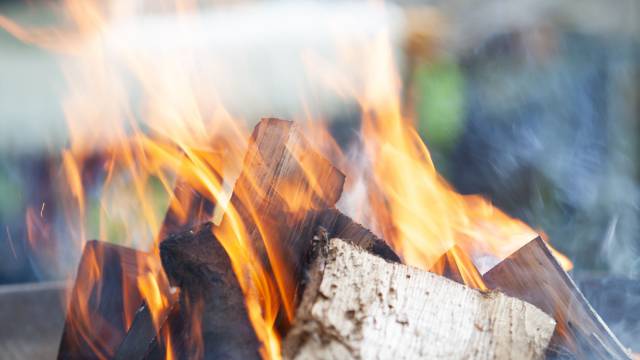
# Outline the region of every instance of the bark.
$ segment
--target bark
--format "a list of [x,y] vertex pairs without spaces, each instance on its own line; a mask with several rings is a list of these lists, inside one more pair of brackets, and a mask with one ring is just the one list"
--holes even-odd
[[311,279],[297,313],[296,322],[282,345],[285,359],[368,359],[379,358],[412,359],[418,358],[459,359],[467,358],[482,359],[527,359],[542,358],[555,326],[554,320],[532,305],[496,292],[482,293],[434,274],[404,265],[387,262],[339,239],[332,239],[321,250],[311,270]]
[[542,239],[536,238],[483,275],[488,286],[533,304],[555,318],[558,324],[549,348],[549,357],[589,359],[630,359],[630,355],[584,297],[573,281],[557,262]]

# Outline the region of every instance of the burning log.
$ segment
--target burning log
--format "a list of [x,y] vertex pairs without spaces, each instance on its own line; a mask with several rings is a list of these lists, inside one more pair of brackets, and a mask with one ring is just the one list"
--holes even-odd
[[[184,172],[189,173],[182,166],[173,190],[170,204],[157,237],[161,240],[172,234],[183,232],[210,220],[214,216],[215,210],[215,201],[209,197],[206,196],[207,192],[198,181],[194,180],[190,174],[184,174]],[[206,171],[208,175],[214,183],[222,183],[221,164],[223,160],[223,152],[221,151],[194,151],[198,155],[206,155],[201,157],[200,166],[206,167]],[[183,162],[193,161],[186,155],[184,155]]]
[[150,254],[95,240],[86,242],[78,269],[76,280],[71,295],[58,355],[59,359],[107,358],[112,357],[125,335],[135,312],[144,299],[137,286],[138,276],[149,270],[146,265],[153,261]]
[[[235,214],[225,214],[220,227],[230,226],[231,221],[241,222],[248,237],[247,241],[254,249],[264,267],[274,274],[284,304],[293,304],[302,273],[315,225],[319,220],[320,210],[333,207],[342,192],[344,175],[332,166],[330,162],[314,151],[293,123],[277,119],[263,119],[255,128],[246,154],[242,173],[236,183],[230,204]],[[243,294],[235,274],[228,254],[215,236],[213,224],[206,224],[199,228],[167,238],[161,245],[161,254],[164,268],[173,284],[182,287],[181,306],[183,319],[201,321],[201,327],[205,358],[258,358],[260,346],[247,316]],[[290,309],[284,320],[293,316],[294,310]],[[198,309],[201,313],[190,313],[190,309]],[[192,328],[186,324],[183,329],[188,332]],[[277,267],[270,266],[276,261]],[[190,338],[183,334],[182,338]]]
[[613,359],[630,359],[630,356],[622,345],[592,308],[573,281],[557,262],[542,239],[538,237],[527,244],[482,276],[489,287],[534,304],[548,314],[554,317],[558,324],[549,348],[548,357],[555,357]]
[[323,227],[330,237],[340,238],[352,244],[364,249],[370,253],[392,262],[401,262],[400,257],[394,251],[384,240],[377,237],[372,232],[356,222],[336,209],[328,209],[321,212],[319,216],[317,225]]
[[[200,321],[205,358],[213,358],[242,359],[259,358],[258,350],[260,346],[246,312],[243,294],[235,275],[227,253],[220,243],[215,238],[212,231],[213,224],[207,223],[191,231],[173,235],[163,241],[161,245],[162,262],[170,281],[181,288],[181,313],[171,320],[181,322]],[[181,344],[189,343],[191,327],[187,325],[182,325],[183,332],[175,335],[174,341]],[[202,305],[189,308],[190,303]],[[173,327],[169,321],[169,328]]]
[[410,267],[387,262],[339,239],[332,239],[320,249],[320,253],[311,270],[311,280],[306,289],[293,327],[285,339],[283,348],[284,358],[291,359],[395,358],[435,358],[456,359],[469,358],[506,359],[510,358],[527,359],[541,358],[554,331],[555,321],[532,305],[499,293],[482,293],[434,274]]

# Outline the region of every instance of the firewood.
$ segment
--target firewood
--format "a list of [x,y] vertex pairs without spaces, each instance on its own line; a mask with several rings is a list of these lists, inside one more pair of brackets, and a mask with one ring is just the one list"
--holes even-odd
[[[237,212],[258,253],[266,262],[277,253],[280,266],[274,269],[277,280],[281,282],[280,289],[286,289],[282,295],[290,300],[295,296],[296,285],[302,274],[305,261],[304,255],[308,252],[319,214],[318,210],[332,208],[341,196],[345,176],[313,148],[293,122],[272,118],[264,118],[254,129],[244,161],[242,173],[236,182],[230,203]],[[278,241],[269,241],[263,238],[261,231],[267,231],[269,238]],[[255,218],[256,214],[262,224],[261,229]],[[228,220],[226,215],[223,222]]]
[[135,312],[143,300],[137,286],[137,277],[145,271],[151,255],[128,248],[95,240],[86,242],[78,268],[76,280],[71,294],[57,359],[111,358],[123,339]]
[[558,324],[550,345],[548,353],[548,357],[574,357],[580,359],[630,359],[630,355],[589,304],[573,281],[557,262],[542,239],[538,237],[527,244],[483,275],[488,286],[533,304],[548,314],[554,317]]
[[[274,280],[287,304],[294,302],[298,284],[303,274],[305,256],[310,249],[312,237],[321,209],[333,207],[341,194],[345,176],[313,149],[292,122],[275,119],[263,119],[256,127],[250,140],[241,174],[235,185],[230,204],[235,213],[224,215],[220,227],[226,227],[230,221],[240,220],[245,228],[248,243],[254,248],[259,260],[267,271],[275,275]],[[191,231],[171,236],[162,242],[160,248],[164,268],[172,283],[181,288],[181,318],[185,321],[200,321],[204,346],[204,358],[219,358],[242,359],[259,358],[259,344],[246,312],[242,290],[232,270],[229,256],[213,234],[213,224],[206,224]],[[185,334],[179,335],[183,339],[189,339],[188,333],[192,327],[183,323]],[[287,326],[287,318],[293,316],[293,309],[288,316],[282,316],[283,327]],[[276,253],[279,267],[270,267]],[[197,309],[200,313],[194,313],[189,309]],[[268,231],[268,239],[263,238]]]
[[[185,154],[182,165],[178,171],[177,177],[170,203],[161,227],[157,236],[159,240],[165,239],[168,235],[186,231],[198,225],[211,220],[214,216],[216,204],[213,198],[197,179],[193,179],[188,170],[189,163],[194,161]],[[199,156],[199,166],[204,166],[213,183],[217,183],[221,184],[223,180],[222,172],[223,150],[217,150],[206,151],[202,150],[191,150],[195,156]]]
[[[200,322],[205,358],[246,359],[259,358],[258,350],[260,346],[246,312],[243,293],[232,269],[229,257],[222,246],[214,237],[211,223],[207,223],[191,231],[173,235],[163,241],[161,245],[161,255],[164,268],[172,283],[181,288],[181,296],[180,303],[183,320]],[[188,340],[191,335],[184,333],[175,341]],[[204,304],[203,308],[189,309],[189,304]],[[190,325],[183,326],[185,332],[190,331]],[[183,358],[190,358],[187,353]]]
[[286,359],[371,359],[376,358],[413,359],[417,358],[434,359],[529,359],[542,358],[555,326],[554,320],[532,305],[496,292],[483,293],[434,274],[404,265],[387,262],[339,239],[331,239],[321,251],[311,270],[311,281],[307,287],[297,312],[296,323],[283,342],[283,354]]
[[[143,302],[137,311],[133,320],[123,340],[119,346],[113,358],[115,360],[130,360],[143,359],[150,351],[153,346],[159,331],[153,323],[153,317],[147,303]],[[175,304],[175,300],[160,314],[158,314],[159,327],[162,327],[174,308]]]
[[338,209],[327,209],[322,211],[318,218],[317,225],[323,227],[327,232],[329,237],[334,237],[343,239],[351,244],[361,247],[371,253],[391,262],[401,262],[400,258],[386,242],[386,241],[376,236],[369,230],[354,221],[349,216],[342,214]]

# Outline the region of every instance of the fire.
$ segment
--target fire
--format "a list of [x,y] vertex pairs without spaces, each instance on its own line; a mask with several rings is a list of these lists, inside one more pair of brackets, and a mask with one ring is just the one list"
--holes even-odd
[[[65,0],[63,9],[73,26],[65,32],[23,28],[1,16],[0,26],[22,40],[71,56],[74,64],[63,66],[69,81],[69,92],[63,105],[70,132],[70,146],[61,152],[67,224],[74,232],[79,248],[92,236],[150,251],[157,257],[163,216],[168,207],[176,214],[179,221],[187,223],[193,195],[174,192],[174,181],[179,179],[216,205],[218,214],[223,213],[224,220],[214,219],[214,234],[229,256],[243,292],[249,317],[262,346],[261,355],[265,358],[280,359],[280,335],[276,329],[276,319],[281,309],[290,321],[296,311],[293,302],[295,287],[273,244],[272,231],[256,209],[249,209],[265,243],[273,275],[258,259],[245,223],[229,200],[232,180],[240,173],[249,134],[244,122],[227,111],[213,84],[202,84],[197,75],[199,66],[188,49],[159,58],[127,45],[126,40],[113,36],[110,26],[117,22],[135,22],[137,13],[122,1],[108,2]],[[356,100],[362,112],[362,143],[355,161],[343,155],[323,125],[309,115],[309,139],[347,173],[349,184],[340,204],[357,220],[380,233],[410,265],[428,269],[446,252],[457,247],[450,255],[461,270],[465,283],[480,289],[485,289],[477,259],[488,258],[499,261],[537,235],[523,222],[508,216],[481,197],[459,195],[436,171],[428,150],[415,131],[411,118],[404,115],[400,98],[401,86],[388,38],[384,32],[365,49],[351,49],[344,54],[348,63],[352,51],[365,51],[367,63],[352,64],[363,71],[360,88],[344,87],[349,74],[339,74],[317,62],[309,61],[310,70],[338,93]],[[172,300],[168,295],[168,284],[156,260],[136,281],[137,288],[150,310],[157,330]],[[286,201],[289,213],[300,214],[313,208],[311,196],[323,197],[311,159],[298,158],[311,183],[311,193],[300,194],[288,184],[282,182],[276,190]],[[84,178],[88,170],[86,159],[97,146],[103,154],[102,185],[98,196],[89,193]],[[30,240],[36,249],[48,228],[33,209],[27,213]],[[184,10],[194,11],[195,6],[177,0],[166,11],[180,19]],[[140,108],[133,108],[127,82],[133,79],[141,96]],[[91,230],[88,224],[92,206],[98,209],[99,231]],[[168,331],[163,331],[168,359],[173,358],[173,344]],[[90,318],[89,309],[83,308],[75,316],[86,326]],[[237,196],[246,204],[255,194],[246,189]],[[94,271],[84,276],[95,282],[101,275],[97,264]],[[202,349],[201,336],[195,336],[193,347]],[[250,181],[259,182],[259,174],[248,174]],[[566,268],[571,264],[554,252]],[[114,53],[106,54],[107,45],[118,50]],[[367,195],[359,198],[356,193],[363,189]],[[113,231],[115,223],[123,225],[119,231]],[[119,72],[122,67],[127,71],[127,78]]]

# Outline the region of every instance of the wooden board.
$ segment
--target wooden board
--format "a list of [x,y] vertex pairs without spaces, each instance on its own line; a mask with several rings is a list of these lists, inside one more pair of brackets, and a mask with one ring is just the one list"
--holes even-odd
[[548,357],[587,359],[630,359],[630,355],[592,308],[572,280],[555,259],[542,239],[538,237],[530,242],[483,275],[485,281],[489,287],[534,304],[557,320],[558,326],[551,342]]
[[496,292],[483,293],[429,272],[398,264],[387,262],[339,239],[332,239],[319,253],[311,271],[311,279],[297,313],[296,322],[284,341],[283,350],[285,359],[417,359],[531,359],[542,358],[555,326],[554,320],[532,305]]
[[135,313],[142,301],[137,285],[137,277],[145,268],[139,264],[148,262],[151,255],[128,248],[94,240],[86,242],[78,268],[76,280],[70,296],[64,328],[57,359],[109,358],[113,356],[130,325]]

